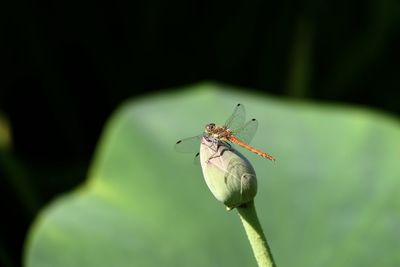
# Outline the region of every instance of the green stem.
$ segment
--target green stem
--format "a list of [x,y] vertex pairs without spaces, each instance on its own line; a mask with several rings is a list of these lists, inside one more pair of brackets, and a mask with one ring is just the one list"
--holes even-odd
[[254,201],[252,201],[241,206],[237,208],[239,215],[244,227],[250,243],[257,262],[259,267],[276,267],[271,252],[259,221],[257,215],[255,208]]

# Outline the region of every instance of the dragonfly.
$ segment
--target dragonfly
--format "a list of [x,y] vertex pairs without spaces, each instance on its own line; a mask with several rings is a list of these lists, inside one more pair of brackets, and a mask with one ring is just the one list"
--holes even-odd
[[[199,135],[183,139],[176,142],[175,147],[175,151],[186,153],[192,153],[199,150],[199,146],[203,139],[203,138],[217,145],[218,149],[218,143],[228,144],[228,147],[232,143],[240,146],[262,157],[272,161],[276,161],[274,157],[249,145],[250,141],[253,139],[258,127],[258,121],[254,118],[245,123],[246,114],[244,105],[240,104],[237,104],[231,116],[227,120],[223,126],[219,126],[214,123],[210,123],[206,125],[203,133]],[[200,154],[197,152],[196,157]]]

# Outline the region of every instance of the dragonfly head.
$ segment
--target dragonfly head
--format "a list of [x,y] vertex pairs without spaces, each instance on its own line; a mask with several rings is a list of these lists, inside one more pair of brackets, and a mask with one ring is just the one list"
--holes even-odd
[[215,123],[210,123],[208,124],[207,124],[205,129],[204,130],[205,133],[209,136],[215,136],[216,132],[214,131],[217,129],[217,125],[216,127]]
[[214,130],[216,127],[215,123],[211,123],[207,124],[205,128],[205,132],[208,134],[212,134],[214,131]]

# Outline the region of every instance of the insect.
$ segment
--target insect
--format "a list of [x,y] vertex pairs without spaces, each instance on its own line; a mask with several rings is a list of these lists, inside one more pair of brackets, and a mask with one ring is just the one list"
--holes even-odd
[[[203,133],[199,135],[179,140],[175,145],[175,150],[179,152],[188,153],[199,151],[199,145],[203,138],[205,138],[218,146],[219,142],[221,142],[230,146],[230,142],[236,144],[274,162],[275,158],[268,154],[249,145],[257,130],[258,126],[258,122],[256,119],[252,119],[245,124],[245,107],[241,104],[237,104],[232,114],[228,119],[223,126],[219,126],[214,123],[210,123],[206,125]],[[198,152],[196,156],[198,156]]]

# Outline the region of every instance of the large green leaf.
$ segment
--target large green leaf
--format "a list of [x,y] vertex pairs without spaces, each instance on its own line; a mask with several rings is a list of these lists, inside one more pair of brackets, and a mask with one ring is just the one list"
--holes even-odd
[[275,164],[243,150],[254,165],[258,176],[259,190],[255,204],[278,266],[394,266],[400,264],[400,163],[400,127],[396,121],[384,115],[359,108],[312,104],[275,99],[213,84],[202,84],[189,89],[127,102],[111,118],[101,139],[87,183],[74,192],[59,198],[41,212],[30,232],[25,255],[25,264],[30,267],[103,266],[255,266],[255,261],[236,212],[225,210],[224,206],[215,200],[204,183],[199,166],[193,164],[193,155],[176,153],[172,147],[177,139],[198,134],[207,122],[223,123],[237,102],[246,104],[248,116],[258,118],[260,126],[252,144],[278,158]]

